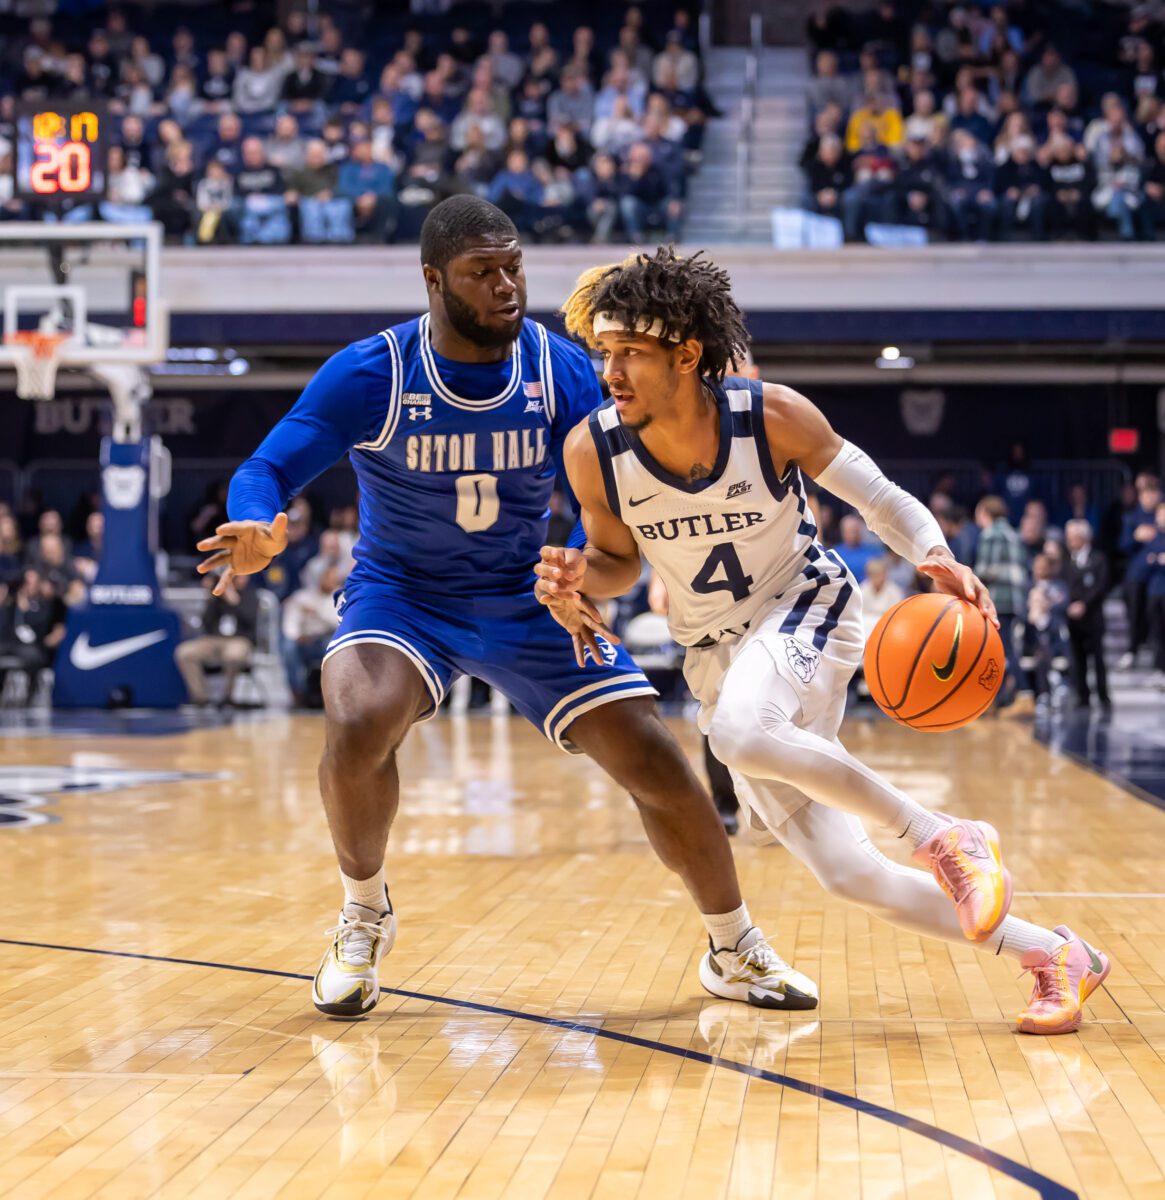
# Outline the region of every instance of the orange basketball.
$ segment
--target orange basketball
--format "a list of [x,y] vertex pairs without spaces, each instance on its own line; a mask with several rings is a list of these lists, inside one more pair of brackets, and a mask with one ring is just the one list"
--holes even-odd
[[884,712],[899,723],[921,731],[935,732],[955,729],[976,719],[992,704],[1003,678],[1004,658],[1002,643],[996,628],[969,602],[944,594],[930,593],[912,596],[894,606],[881,617],[868,640],[864,657],[865,678],[873,699]]

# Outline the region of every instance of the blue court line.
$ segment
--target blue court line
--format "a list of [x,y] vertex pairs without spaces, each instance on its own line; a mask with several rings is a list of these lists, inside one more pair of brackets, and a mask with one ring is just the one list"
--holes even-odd
[[[381,988],[387,994],[534,1023],[571,1032],[582,1033],[730,1071],[810,1095],[898,1127],[956,1151],[1027,1186],[1044,1200],[1080,1200],[1077,1193],[1027,1166],[962,1137],[883,1106],[838,1091],[772,1071],[706,1053],[559,1018],[531,1014],[486,1004],[393,988]],[[313,976],[300,973],[172,957],[0,938],[0,944],[64,951],[232,971],[288,979],[311,981]]]

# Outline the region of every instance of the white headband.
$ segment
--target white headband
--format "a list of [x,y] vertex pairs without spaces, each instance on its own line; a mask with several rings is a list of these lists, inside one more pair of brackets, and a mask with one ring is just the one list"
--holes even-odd
[[596,313],[593,320],[593,334],[595,338],[606,332],[617,332],[632,333],[660,338],[672,342],[679,341],[674,337],[664,338],[664,322],[658,318],[650,322],[645,318],[639,318],[633,329],[610,313]]

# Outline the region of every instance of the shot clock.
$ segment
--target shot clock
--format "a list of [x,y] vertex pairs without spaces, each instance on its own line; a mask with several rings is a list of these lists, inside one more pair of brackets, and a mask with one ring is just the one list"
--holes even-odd
[[18,102],[16,118],[15,193],[20,200],[51,203],[72,200],[100,200],[104,198],[107,182],[106,158],[110,129],[108,112],[104,106],[92,101],[75,103],[47,100]]

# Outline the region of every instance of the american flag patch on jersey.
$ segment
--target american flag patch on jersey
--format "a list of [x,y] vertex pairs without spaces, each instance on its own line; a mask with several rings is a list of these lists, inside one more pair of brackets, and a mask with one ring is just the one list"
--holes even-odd
[[543,389],[540,381],[534,381],[524,383],[524,392],[527,397],[534,398],[541,398],[543,395]]

